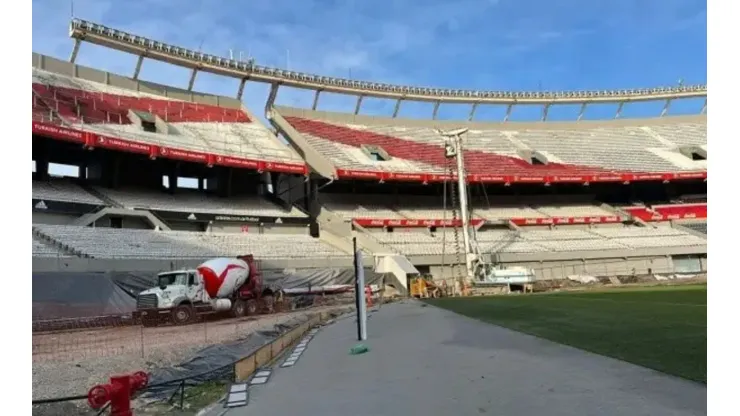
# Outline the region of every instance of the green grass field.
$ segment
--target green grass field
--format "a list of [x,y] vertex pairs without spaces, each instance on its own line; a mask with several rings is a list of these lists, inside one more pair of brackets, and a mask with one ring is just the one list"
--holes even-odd
[[707,297],[706,285],[619,289],[592,291],[548,293],[533,295],[430,299],[429,303],[467,316],[553,341],[700,382],[706,383],[706,339]]

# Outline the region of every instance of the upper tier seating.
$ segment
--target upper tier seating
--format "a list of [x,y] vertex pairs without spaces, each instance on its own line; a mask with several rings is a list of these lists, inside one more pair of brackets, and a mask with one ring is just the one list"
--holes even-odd
[[204,213],[227,215],[278,217],[297,217],[304,218],[308,216],[295,208],[285,210],[265,199],[258,196],[235,196],[227,198],[220,198],[199,192],[190,192],[183,190],[176,194],[140,189],[119,189],[95,188],[101,193],[113,200],[128,208],[142,208],[175,212]]
[[[566,124],[560,123],[522,124],[512,123],[490,123],[490,127],[482,127],[478,124],[464,135],[466,169],[469,174],[496,175],[582,176],[595,174],[696,171],[706,170],[706,161],[693,161],[678,152],[677,146],[686,143],[699,143],[706,146],[706,122],[698,122],[694,119],[668,118],[663,124],[647,123],[643,126],[639,121],[622,124],[586,122]],[[360,117],[348,122],[330,120],[318,113],[279,108],[289,123],[318,151],[326,156],[339,168],[351,170],[386,171],[413,173],[446,173],[448,164],[443,149],[445,139],[431,127],[407,126],[396,120],[387,124],[377,121],[362,123]],[[360,149],[367,145],[382,147],[392,158],[386,161],[375,161]],[[532,164],[521,157],[522,152],[538,152],[548,160],[544,165]]]
[[[62,75],[33,68],[33,116],[36,121],[58,122],[64,119],[71,127],[80,128],[109,136],[180,149],[267,161],[303,163],[302,159],[293,149],[281,142],[264,126],[256,120],[251,120],[245,112],[237,109],[176,100],[156,95],[135,91]],[[169,134],[150,133],[131,123],[129,109],[152,114],[166,122],[170,129]]]
[[78,185],[70,181],[63,179],[52,179],[47,181],[35,180],[32,181],[32,198],[47,201],[56,201],[85,204],[98,205],[105,205],[105,202],[99,199],[86,191]]
[[100,228],[59,225],[33,224],[35,230],[77,251],[95,258],[181,259],[200,259],[219,256],[235,256],[250,253],[259,259],[270,258],[311,258],[344,257],[349,255],[306,234],[286,234],[204,233],[180,231],[161,231],[130,229]]

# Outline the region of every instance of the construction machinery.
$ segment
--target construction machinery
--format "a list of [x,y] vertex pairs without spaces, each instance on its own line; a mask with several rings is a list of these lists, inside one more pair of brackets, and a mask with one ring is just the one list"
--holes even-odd
[[252,255],[246,255],[235,258],[217,258],[206,261],[192,270],[183,270],[164,272],[157,275],[158,286],[141,292],[137,299],[137,309],[133,317],[139,318],[144,326],[154,326],[166,322],[182,325],[192,322],[196,316],[208,314],[219,314],[240,317],[262,313],[272,313],[277,310],[290,309],[289,300],[278,291],[264,286],[262,276]]

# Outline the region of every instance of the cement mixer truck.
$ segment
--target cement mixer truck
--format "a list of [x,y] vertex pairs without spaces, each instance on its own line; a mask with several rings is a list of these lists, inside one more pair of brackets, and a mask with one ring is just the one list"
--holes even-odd
[[206,261],[193,270],[182,270],[159,273],[157,277],[158,286],[141,292],[137,298],[137,309],[133,317],[139,319],[144,326],[153,326],[170,322],[176,325],[183,325],[193,321],[198,315],[213,314],[230,315],[235,318],[261,313],[272,313],[275,309],[275,294],[273,290],[263,286],[263,280],[252,255],[247,255],[236,258],[217,258]]

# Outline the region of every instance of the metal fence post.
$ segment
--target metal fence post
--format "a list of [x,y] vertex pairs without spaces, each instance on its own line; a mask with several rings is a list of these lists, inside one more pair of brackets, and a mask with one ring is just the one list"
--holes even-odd
[[143,324],[139,326],[140,330],[140,341],[141,357],[144,358],[145,356],[145,352],[144,333],[144,328]]

